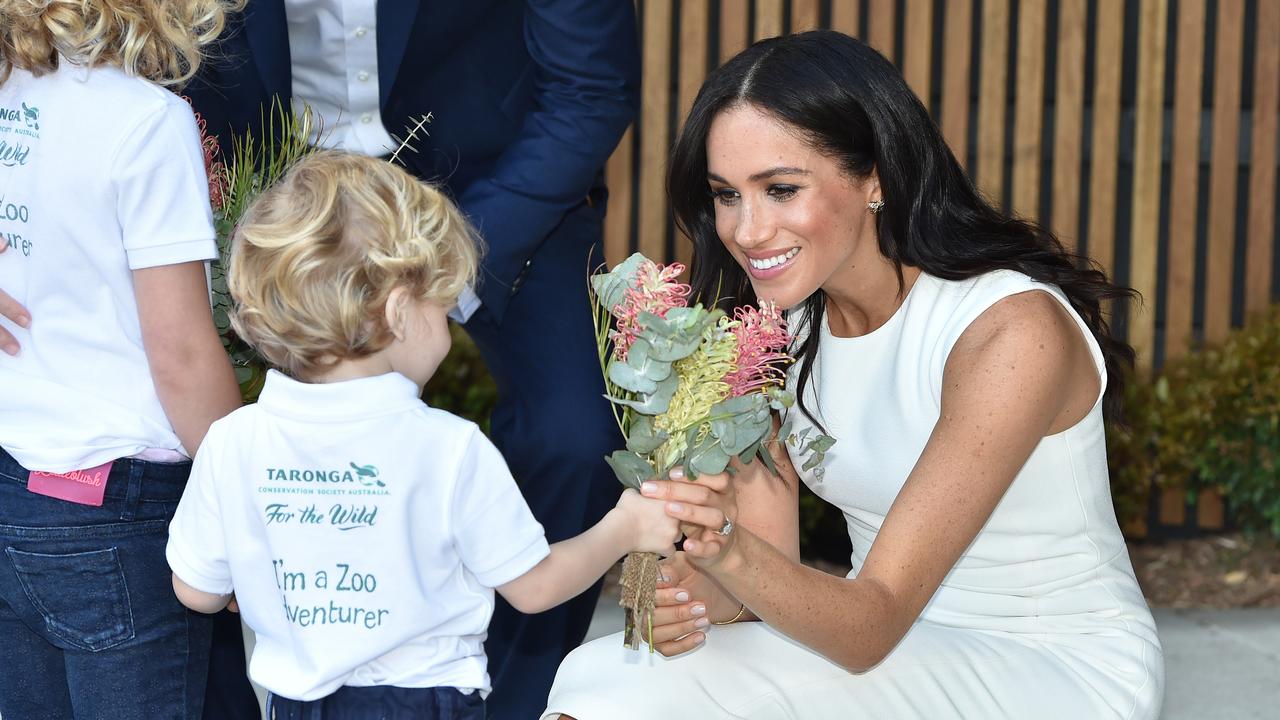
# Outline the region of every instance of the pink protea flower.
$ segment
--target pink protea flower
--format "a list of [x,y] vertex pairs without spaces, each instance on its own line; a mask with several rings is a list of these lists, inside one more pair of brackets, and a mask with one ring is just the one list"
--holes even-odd
[[638,267],[634,277],[634,281],[626,292],[623,301],[614,311],[616,329],[611,334],[616,358],[625,360],[627,352],[644,328],[638,321],[639,313],[646,312],[665,318],[668,311],[673,308],[687,306],[691,286],[675,281],[686,268],[680,263],[661,265],[645,259]]
[[730,396],[735,397],[758,391],[771,385],[781,385],[785,377],[783,366],[791,360],[785,349],[792,339],[781,313],[773,302],[762,302],[760,308],[740,307],[735,310],[733,332],[737,338],[737,357],[734,371],[725,376],[725,381],[730,387]]

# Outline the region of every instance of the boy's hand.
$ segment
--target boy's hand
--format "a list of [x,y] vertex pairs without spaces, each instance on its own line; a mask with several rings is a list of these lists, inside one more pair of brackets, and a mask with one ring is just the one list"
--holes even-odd
[[681,536],[679,521],[668,515],[663,502],[643,497],[632,489],[626,489],[623,493],[614,510],[626,518],[629,524],[630,552],[651,552],[666,556],[672,555],[675,551],[674,544]]

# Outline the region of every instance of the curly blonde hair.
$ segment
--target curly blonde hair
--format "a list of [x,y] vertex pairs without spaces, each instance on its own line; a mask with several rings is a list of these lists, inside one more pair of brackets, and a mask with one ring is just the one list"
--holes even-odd
[[227,14],[243,8],[247,0],[0,0],[0,84],[6,80],[14,67],[40,75],[56,70],[61,57],[83,66],[116,66],[128,73],[165,86],[181,85],[194,76],[201,63],[203,48],[217,39],[223,30]]
[[305,379],[341,360],[365,357],[386,347],[392,338],[383,311],[393,289],[405,286],[416,299],[453,306],[464,288],[475,280],[480,249],[477,233],[446,194],[387,161],[340,151],[319,151],[298,162],[283,178],[253,202],[235,232],[228,274],[229,289],[235,303],[231,315],[232,328],[270,363],[294,377]]

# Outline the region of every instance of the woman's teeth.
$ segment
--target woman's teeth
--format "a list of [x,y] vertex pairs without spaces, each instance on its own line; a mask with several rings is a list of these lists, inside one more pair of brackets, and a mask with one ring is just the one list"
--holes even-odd
[[799,248],[794,248],[782,254],[768,258],[762,259],[748,258],[750,265],[757,270],[763,270],[771,268],[781,264],[792,258],[799,252]]

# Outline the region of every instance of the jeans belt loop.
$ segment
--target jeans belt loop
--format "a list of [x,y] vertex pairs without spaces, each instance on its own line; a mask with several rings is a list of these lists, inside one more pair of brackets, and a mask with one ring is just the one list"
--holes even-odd
[[145,464],[125,459],[122,462],[127,462],[129,467],[128,478],[125,501],[121,519],[125,521],[131,521],[135,519],[141,494]]

